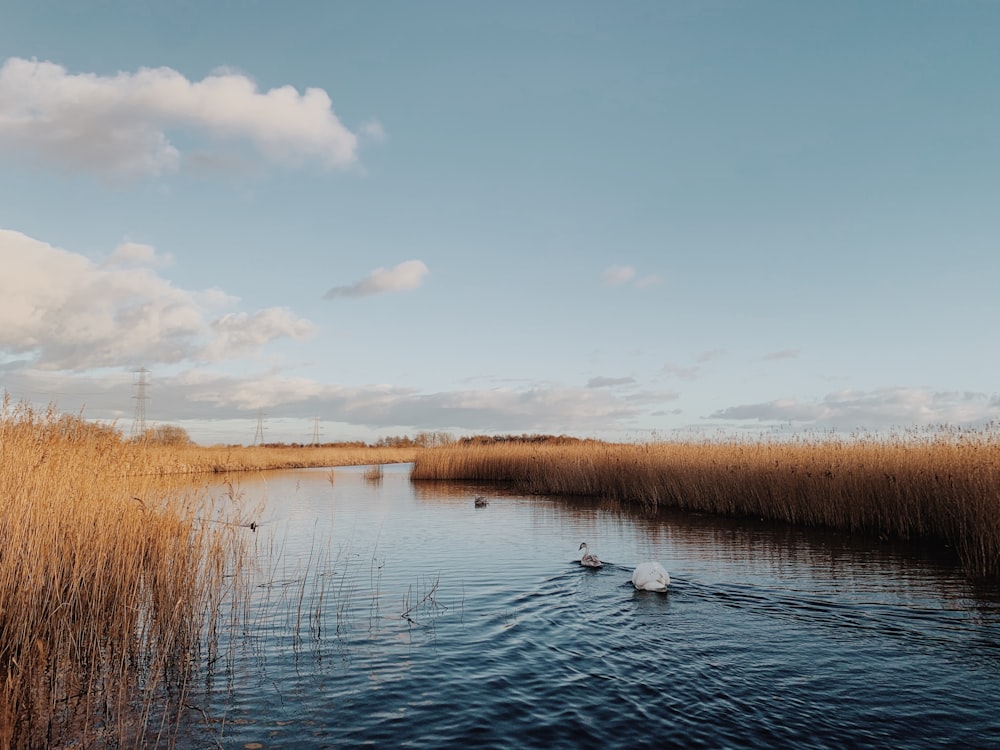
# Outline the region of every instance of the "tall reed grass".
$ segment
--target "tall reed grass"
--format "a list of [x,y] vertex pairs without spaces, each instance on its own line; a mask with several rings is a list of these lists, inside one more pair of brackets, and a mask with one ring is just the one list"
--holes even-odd
[[235,524],[202,522],[213,513],[196,496],[156,480],[157,466],[141,445],[124,442],[112,428],[10,402],[5,395],[0,412],[0,748],[59,747],[115,747],[165,744],[175,731],[208,634],[229,588],[239,584],[232,574],[238,565],[246,531]]
[[147,464],[145,470],[162,475],[220,473],[334,466],[350,466],[412,462],[423,449],[419,447],[319,446],[289,446],[277,445],[255,446],[239,446],[159,445],[154,443],[148,445],[145,453]]
[[786,441],[728,439],[636,445],[586,441],[552,444],[541,442],[467,442],[424,450],[416,459],[412,479],[458,479],[506,483],[525,493],[597,496],[649,506],[665,506],[703,512],[756,517],[902,539],[927,539],[953,548],[970,574],[986,576],[1000,575],[1000,433],[992,429],[970,432],[955,429],[924,435],[902,433],[887,437],[814,438]]

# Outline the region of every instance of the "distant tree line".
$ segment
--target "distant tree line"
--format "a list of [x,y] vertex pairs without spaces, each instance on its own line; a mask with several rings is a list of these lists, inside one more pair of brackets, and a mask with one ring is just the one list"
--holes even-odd
[[361,441],[345,441],[321,443],[264,443],[263,447],[280,448],[284,447],[293,448],[324,447],[329,448],[420,448],[441,447],[451,445],[482,445],[512,443],[525,443],[559,445],[580,444],[598,442],[592,439],[584,439],[563,435],[533,434],[507,435],[479,435],[456,438],[451,433],[431,431],[432,432],[420,432],[413,436],[408,435],[383,437],[372,443]]
[[579,438],[563,435],[529,434],[519,435],[479,435],[461,438],[457,443],[465,445],[485,445],[510,443],[529,444],[567,445],[599,442],[588,438]]
[[[597,441],[563,435],[535,434],[478,435],[456,438],[450,433],[438,431],[422,431],[413,436],[408,435],[383,437],[372,443],[361,441],[336,441],[320,443],[281,442],[273,443],[262,443],[260,447],[297,449],[314,447],[327,448],[426,448],[456,445],[531,444],[565,445],[591,443]],[[194,444],[187,431],[180,426],[166,424],[150,428],[141,436],[132,440],[168,446],[185,446]],[[112,429],[95,426],[90,429]]]
[[193,445],[194,441],[190,437],[188,432],[180,426],[166,424],[168,425],[158,425],[147,429],[143,435],[132,438],[135,441],[171,446],[182,446]]
[[415,437],[405,436],[394,436],[381,438],[373,444],[373,447],[401,447],[405,448],[416,447],[431,447],[449,445],[455,442],[455,438],[451,434],[444,432],[418,432]]
[[[331,442],[317,443],[310,442],[306,443],[294,442],[285,443],[277,442],[259,443],[260,447],[269,448],[287,448],[291,449],[314,448],[365,448],[370,446],[363,441],[335,441]],[[232,447],[241,447],[241,444],[236,444]]]

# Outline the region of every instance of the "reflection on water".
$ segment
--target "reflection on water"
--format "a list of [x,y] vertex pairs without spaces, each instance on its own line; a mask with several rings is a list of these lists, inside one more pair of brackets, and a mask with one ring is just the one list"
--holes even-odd
[[[187,740],[191,746],[338,747],[349,745],[520,747],[938,747],[944,745],[1000,746],[1000,605],[996,587],[975,588],[950,565],[909,547],[769,524],[676,513],[646,513],[591,499],[525,497],[474,484],[409,482],[407,466],[387,467],[381,480],[365,479],[364,467],[272,473],[242,480],[239,491],[266,504],[254,541],[260,565],[243,618],[198,703],[207,717]],[[667,595],[635,591],[628,581],[635,563],[656,558],[669,569],[673,583]],[[606,562],[602,569],[583,569],[577,561],[582,540]],[[472,502],[481,493],[491,501],[484,509]]]

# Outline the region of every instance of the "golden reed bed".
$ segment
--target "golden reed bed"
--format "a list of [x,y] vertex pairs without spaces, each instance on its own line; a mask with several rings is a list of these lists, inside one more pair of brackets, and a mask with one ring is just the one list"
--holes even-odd
[[213,643],[204,636],[236,582],[245,530],[234,523],[205,523],[212,511],[188,491],[164,482],[141,446],[125,443],[114,430],[50,411],[39,414],[24,406],[12,407],[5,397],[0,414],[0,748],[160,746],[174,733],[199,653]]
[[639,504],[764,518],[898,538],[925,538],[952,547],[972,575],[1000,575],[1000,434],[995,430],[845,440],[821,439],[786,442],[723,440],[638,445],[550,439],[476,439],[429,447],[208,447],[125,441],[113,428],[12,403],[6,395],[0,408],[0,747],[160,745],[176,731],[195,669],[215,649],[214,628],[225,620],[224,608],[240,601],[247,529],[233,508],[209,508],[192,488],[188,475],[281,468],[414,462],[413,479],[457,479],[504,483],[526,493],[590,495]]
[[315,466],[378,464],[413,461],[415,448],[348,446],[306,447],[208,447],[125,440],[114,428],[59,414],[53,407],[41,412],[25,404],[13,405],[6,393],[0,406],[0,749],[59,746],[158,746],[175,734],[193,673],[205,651],[215,649],[215,627],[240,598],[247,526],[238,516],[239,508],[209,508],[190,475]]
[[239,446],[207,446],[191,445],[175,446],[151,444],[146,446],[144,471],[165,475],[219,473],[317,467],[370,465],[413,462],[421,449],[414,447],[373,447],[348,445],[314,446],[295,446],[273,445],[243,447]]
[[412,473],[412,479],[459,479],[504,483],[526,493],[599,496],[637,504],[761,518],[904,539],[927,539],[952,547],[972,575],[993,576],[1000,574],[1000,434],[996,431],[967,432],[952,430],[929,435],[906,434],[888,438],[806,439],[791,442],[731,440],[634,445],[581,441],[546,442],[473,440],[421,451]]

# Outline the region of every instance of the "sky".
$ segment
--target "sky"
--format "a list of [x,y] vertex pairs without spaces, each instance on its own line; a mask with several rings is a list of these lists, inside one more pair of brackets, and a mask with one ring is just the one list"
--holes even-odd
[[1000,44],[1000,3],[987,0],[631,1],[362,1],[0,0],[0,387],[13,399],[115,424],[126,434],[138,424],[182,426],[199,443],[374,441],[403,434],[558,434],[631,442],[723,435],[827,434],[986,425],[1000,418]]

